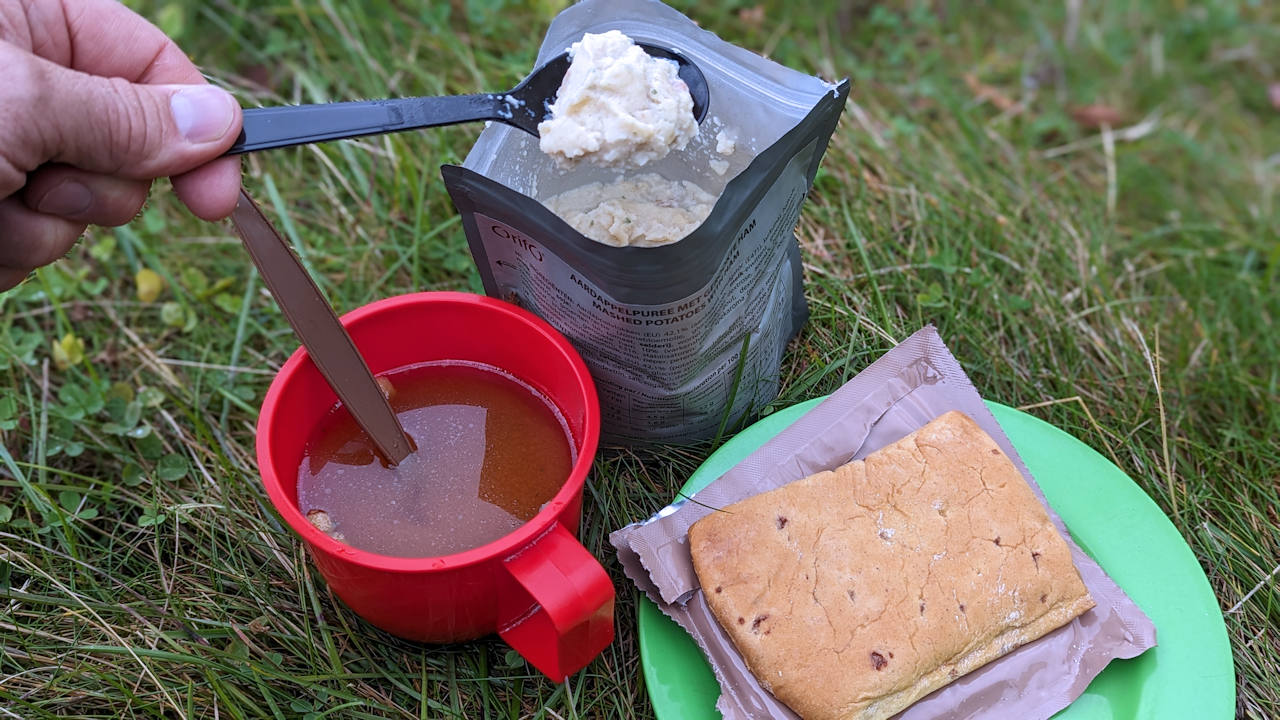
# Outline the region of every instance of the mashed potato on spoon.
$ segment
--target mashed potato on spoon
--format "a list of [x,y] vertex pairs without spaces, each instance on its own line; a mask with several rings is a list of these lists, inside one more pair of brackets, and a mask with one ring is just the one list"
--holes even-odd
[[683,147],[697,134],[698,126],[693,114],[693,101],[687,86],[678,76],[678,63],[651,56],[618,30],[586,35],[569,49],[571,63],[554,102],[550,106],[550,118],[539,124],[540,149],[569,168],[582,160],[605,167],[640,167]]

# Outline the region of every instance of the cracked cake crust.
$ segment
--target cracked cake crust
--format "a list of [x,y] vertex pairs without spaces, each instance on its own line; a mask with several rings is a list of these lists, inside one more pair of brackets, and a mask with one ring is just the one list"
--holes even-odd
[[698,521],[688,531],[693,563],[709,607],[762,685],[806,720],[887,718],[949,682],[1057,628],[1094,606],[1063,540],[1042,505],[1007,456],[970,418],[954,410],[862,460],[810,476],[730,506]]

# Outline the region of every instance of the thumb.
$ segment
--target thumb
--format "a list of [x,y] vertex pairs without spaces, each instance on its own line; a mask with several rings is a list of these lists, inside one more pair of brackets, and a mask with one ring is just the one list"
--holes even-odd
[[46,139],[45,156],[48,161],[65,163],[88,171],[135,179],[148,179],[179,174],[192,170],[225,153],[240,131],[241,111],[232,95],[211,85],[161,85],[133,84],[121,78],[103,78],[50,64],[48,81],[40,91],[45,99],[42,123],[46,129],[42,134]]

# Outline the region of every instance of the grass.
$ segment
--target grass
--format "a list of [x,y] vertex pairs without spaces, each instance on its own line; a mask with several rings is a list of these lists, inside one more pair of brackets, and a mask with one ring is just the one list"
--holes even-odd
[[[741,2],[715,0],[678,6],[722,37],[812,73],[853,78],[854,91],[798,227],[813,318],[786,355],[779,407],[831,391],[904,336],[933,321],[986,398],[1026,408],[1113,458],[1166,512],[1198,557],[1226,615],[1238,681],[1238,717],[1280,716],[1280,517],[1275,510],[1280,473],[1280,293],[1275,292],[1280,256],[1280,113],[1267,102],[1267,84],[1279,82],[1280,13],[1270,3],[1133,0],[1111,3]],[[227,225],[199,224],[159,189],[137,221],[121,229],[91,229],[78,249],[0,300],[0,714],[13,717],[240,718],[652,717],[636,652],[633,595],[608,551],[607,532],[663,506],[713,446],[602,450],[586,501],[583,541],[609,568],[620,590],[617,642],[567,685],[549,684],[496,640],[429,648],[398,641],[363,624],[332,597],[298,542],[272,513],[256,478],[252,426],[271,373],[297,345]],[[251,105],[510,88],[530,67],[542,30],[561,2],[335,3],[173,0],[131,3],[169,30],[211,75]],[[439,177],[440,163],[461,161],[478,128],[457,127],[250,156],[244,177],[341,311],[398,291],[480,288],[459,225]],[[158,300],[138,300],[134,274],[147,267],[166,280]],[[1115,110],[1114,126],[1092,127],[1072,114],[1090,103]]]

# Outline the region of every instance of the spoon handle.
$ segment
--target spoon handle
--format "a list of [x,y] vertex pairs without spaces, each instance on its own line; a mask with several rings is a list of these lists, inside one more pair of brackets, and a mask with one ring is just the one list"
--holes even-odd
[[243,189],[232,215],[233,224],[269,289],[315,365],[361,428],[367,432],[383,456],[393,465],[398,464],[412,449],[412,443],[361,355],[330,305],[293,251],[262,213],[250,196]]
[[478,94],[458,96],[418,97],[305,105],[252,108],[243,110],[243,126],[240,136],[227,152],[228,155],[347,138],[483,120],[510,121],[512,112],[506,94]]

